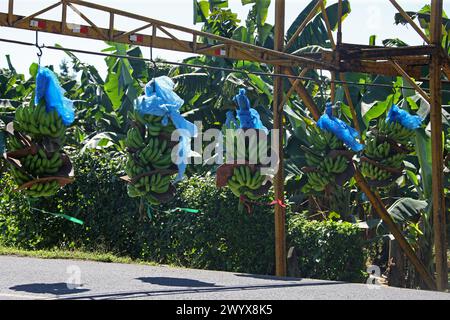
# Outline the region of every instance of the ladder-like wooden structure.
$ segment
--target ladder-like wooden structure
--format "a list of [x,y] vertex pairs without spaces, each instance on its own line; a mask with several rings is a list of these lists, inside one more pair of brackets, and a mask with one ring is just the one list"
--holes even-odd
[[[368,197],[374,208],[386,224],[429,288],[443,290],[447,287],[446,227],[445,222],[446,213],[443,190],[442,111],[441,107],[442,73],[450,80],[450,58],[441,46],[443,0],[431,0],[432,13],[431,18],[432,31],[429,38],[395,0],[389,0],[398,11],[424,41],[424,46],[391,48],[350,44],[342,43],[342,27],[341,20],[343,8],[342,0],[338,0],[338,25],[337,40],[334,39],[323,0],[317,0],[317,4],[291,38],[285,43],[284,32],[285,0],[275,0],[276,19],[275,23],[274,50],[265,48],[165,22],[143,16],[81,0],[58,0],[54,4],[27,16],[16,15],[14,11],[14,0],[8,0],[8,12],[0,12],[0,26],[5,27],[44,32],[68,36],[136,45],[195,54],[213,56],[230,59],[253,61],[275,66],[274,72],[294,76],[298,75],[295,70],[299,67],[304,72],[309,69],[321,69],[330,71],[333,79],[345,80],[344,72],[356,72],[404,77],[411,85],[431,106],[433,177],[433,223],[435,235],[435,245],[437,280],[431,275],[406,240],[401,231],[391,218],[378,194],[370,189],[364,178],[357,169],[355,177],[360,188]],[[317,53],[303,54],[293,53],[288,50],[311,20],[321,10],[332,46],[332,50],[323,50]],[[280,129],[280,139],[283,134],[283,106],[290,95],[296,93],[302,100],[316,120],[320,117],[317,106],[300,80],[290,79],[291,86],[286,95],[281,77],[274,77],[274,129]],[[276,274],[282,276],[286,275],[285,215],[283,205],[275,205]],[[279,149],[280,169],[274,180],[275,196],[283,200],[284,184],[282,149]],[[82,11],[87,8],[109,16],[109,26],[99,26]],[[414,80],[420,78],[423,66],[430,66],[430,94],[426,93]],[[129,30],[116,30],[115,25],[116,17],[124,17],[139,22],[140,27]],[[352,114],[355,128],[359,130],[355,109],[351,101],[349,88],[343,80],[342,85]],[[67,10],[72,10],[86,22],[82,25],[70,23],[67,19]],[[61,10],[61,19],[56,21],[40,18],[41,15],[52,10]],[[333,81],[331,93],[334,98],[336,84]],[[174,35],[183,33],[183,39]]]

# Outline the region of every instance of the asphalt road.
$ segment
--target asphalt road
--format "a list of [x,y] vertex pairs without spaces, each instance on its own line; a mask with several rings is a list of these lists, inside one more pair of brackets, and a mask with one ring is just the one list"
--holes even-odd
[[379,287],[374,288],[364,284],[353,284],[305,279],[281,278],[244,274],[175,268],[164,266],[155,267],[151,266],[120,264],[70,260],[52,260],[6,256],[0,256],[0,299],[87,299],[92,300],[115,299],[192,299],[225,300],[234,299],[245,300],[249,299],[272,300],[308,300],[331,299],[359,300],[440,299],[450,299],[450,294],[424,291]]

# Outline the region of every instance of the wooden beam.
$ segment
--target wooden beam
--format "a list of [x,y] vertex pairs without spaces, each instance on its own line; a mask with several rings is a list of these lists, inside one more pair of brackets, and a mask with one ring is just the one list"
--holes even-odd
[[250,44],[224,37],[201,31],[184,27],[174,24],[155,19],[149,18],[142,15],[135,14],[86,1],[80,0],[65,0],[69,3],[75,4],[86,7],[106,12],[111,12],[117,15],[124,16],[129,18],[151,23],[155,25],[175,30],[193,35],[194,34],[198,36],[207,38],[211,40],[217,40],[217,41],[227,45],[236,46],[256,52],[261,55],[266,54],[268,59],[271,58],[278,58],[288,60],[290,64],[294,64],[302,67],[315,68],[333,69],[335,67],[325,62],[313,60],[296,56],[291,54],[261,47],[256,45]]
[[298,37],[310,21],[316,14],[319,9],[320,6],[323,2],[323,0],[317,0],[317,3],[307,16],[302,22],[284,48],[284,51],[287,52],[290,47],[294,44]]
[[[432,60],[430,66],[431,119],[432,160],[432,173],[433,177],[432,184],[433,214],[434,247],[437,283],[437,289],[441,291],[446,291],[448,284],[447,246],[446,233],[446,215],[443,178],[444,167],[443,162],[443,145],[442,136],[443,132],[442,125],[442,87],[441,78],[442,74],[441,70],[442,66],[441,55],[437,51],[432,56]],[[431,0],[431,41],[436,47],[441,46],[442,34],[443,0]]]
[[20,23],[23,24],[24,24],[36,17],[59,6],[62,3],[58,2],[34,13],[30,15],[16,21],[11,25],[15,26]]
[[156,26],[156,27],[173,40],[178,43],[182,46],[185,46],[187,50],[191,50],[191,46],[185,45],[184,43],[163,27],[161,26]]
[[430,40],[425,34],[422,30],[412,19],[407,13],[396,1],[397,0],[389,0],[404,18],[422,38],[425,42],[425,43],[430,44]]
[[428,45],[424,46],[410,46],[406,47],[386,48],[368,48],[364,47],[356,48],[345,48],[346,50],[341,55],[341,59],[366,59],[383,60],[392,59],[396,57],[419,56],[430,56],[436,49],[436,47],[432,45]]
[[[153,25],[151,24],[150,23],[145,25],[130,31],[118,34],[113,37],[113,41],[117,41],[118,39],[125,38],[129,37],[129,36],[137,33],[140,31],[150,28]],[[111,28],[110,29],[111,31]]]
[[85,15],[79,10],[71,3],[69,2],[68,4],[72,10],[76,13],[92,27],[103,40],[108,40],[108,38],[102,30],[93,22]]
[[[315,103],[312,97],[304,86],[301,82],[296,82],[293,78],[289,78],[289,80],[291,84],[294,88],[296,92],[302,100],[304,104],[307,108],[311,114],[315,121],[316,121],[320,118],[320,114],[316,104]],[[294,76],[297,74],[290,68],[283,68],[283,72],[289,75]]]
[[386,225],[397,241],[400,247],[409,259],[429,289],[435,290],[436,284],[433,277],[432,277],[423,263],[418,257],[410,245],[407,241],[399,228],[393,220],[387,210],[379,195],[371,190],[366,180],[359,170],[355,167],[355,179],[359,187],[367,197],[372,205],[373,208]]
[[336,49],[336,45],[333,37],[331,25],[327,14],[325,5],[323,1],[320,1],[320,3],[323,19],[324,19],[327,31],[328,37],[330,41],[332,49],[334,50]]
[[[299,79],[294,79],[296,80],[292,83],[291,87],[283,99],[281,105],[284,106],[286,105],[288,101],[294,93],[297,86],[302,83],[303,80]],[[308,71],[309,70],[305,68],[300,72],[299,77],[304,77]]]
[[409,76],[405,70],[395,61],[391,61],[391,62],[394,67],[404,79],[408,81],[417,92],[429,103],[431,103],[431,100],[429,95],[416,83],[414,79]]
[[[281,104],[283,97],[283,79],[279,77],[274,78],[273,101],[273,126],[276,133],[278,129],[278,148],[277,152],[279,157],[278,170],[275,175],[274,184],[275,199],[284,203],[284,178],[283,165],[284,159],[283,155],[284,151],[283,144],[284,134],[283,113]],[[286,236],[285,232],[286,226],[285,208],[279,203],[275,205],[275,256],[276,276],[287,276],[287,263],[286,240]],[[275,24],[274,47],[276,51],[283,51],[284,43],[285,21],[285,0],[275,0]],[[274,73],[281,73],[283,69],[279,66],[275,66]]]
[[[396,77],[398,76],[398,72],[392,65],[389,61],[362,61],[357,59],[355,60],[351,60],[341,61],[339,70],[342,72],[361,72],[371,74],[383,75]],[[398,60],[399,63],[406,72],[411,76],[417,79],[421,77],[421,67],[429,65],[430,59],[426,58],[422,59],[420,63],[418,63],[418,60],[410,60],[406,57]]]

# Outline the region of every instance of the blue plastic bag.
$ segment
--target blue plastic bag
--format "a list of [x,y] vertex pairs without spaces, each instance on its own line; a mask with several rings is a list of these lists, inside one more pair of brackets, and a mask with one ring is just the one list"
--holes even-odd
[[170,119],[179,131],[180,135],[177,164],[178,168],[178,175],[175,181],[180,181],[183,177],[186,169],[188,157],[191,151],[190,144],[190,139],[197,136],[197,127],[192,123],[186,120],[179,112],[179,110],[185,102],[173,91],[174,83],[168,76],[162,76],[152,80],[145,86],[145,95],[136,99],[135,104],[135,110],[143,115],[146,114],[163,117],[161,122],[163,126],[167,126]]
[[226,119],[225,126],[230,129],[231,127],[231,125],[232,123],[234,128],[238,128],[239,126],[236,119],[234,115],[234,112],[230,110],[226,114]]
[[35,105],[38,105],[41,99],[44,98],[46,105],[46,111],[49,112],[56,110],[65,126],[69,126],[73,123],[75,116],[73,101],[70,100],[64,97],[65,90],[61,86],[55,74],[50,69],[43,67],[39,67],[36,78],[35,101]]
[[246,94],[246,89],[240,89],[239,94],[234,97],[233,101],[237,104],[239,108],[237,111],[237,117],[240,123],[240,129],[256,129],[263,130],[268,135],[268,130],[262,123],[258,111],[252,108],[251,107],[250,102]]
[[362,151],[364,149],[364,145],[360,144],[356,139],[360,137],[359,133],[353,128],[341,120],[333,116],[332,111],[333,107],[331,103],[327,103],[326,108],[326,113],[318,120],[317,125],[321,130],[332,133],[340,140],[352,150],[356,152]]
[[412,115],[406,111],[401,109],[396,105],[393,105],[390,110],[389,110],[387,115],[386,122],[394,122],[392,123],[398,122],[404,127],[411,130],[415,130],[421,127],[422,125],[422,119],[420,116],[416,115]]

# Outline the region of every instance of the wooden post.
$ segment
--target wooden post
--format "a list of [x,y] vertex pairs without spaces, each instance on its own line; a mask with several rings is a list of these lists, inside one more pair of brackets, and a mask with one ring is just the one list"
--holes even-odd
[[[283,85],[282,78],[278,77],[274,78],[273,99],[273,125],[275,132],[278,130],[279,147],[277,151],[279,158],[278,171],[275,176],[274,182],[275,198],[284,202],[284,184],[283,161],[283,112],[281,103],[283,98]],[[286,250],[285,221],[285,209],[279,204],[275,204],[275,254],[276,276],[286,276],[287,271],[286,266],[287,261]],[[283,51],[284,45],[285,17],[285,0],[276,0],[275,5],[275,34],[274,49],[278,51]],[[282,73],[282,67],[277,66],[273,69],[275,73]]]
[[108,33],[110,41],[112,41],[114,38],[114,26],[115,14],[111,12],[110,11],[109,26],[109,31]]
[[67,20],[67,3],[63,0],[62,3],[62,8],[61,25],[61,31],[63,34],[66,30]]
[[343,5],[342,0],[339,0],[338,3],[338,22],[337,41],[337,47],[339,48],[342,43],[342,23],[343,9]]
[[443,181],[443,153],[442,130],[442,98],[441,94],[442,86],[441,82],[442,68],[440,52],[442,33],[442,26],[443,4],[443,0],[431,0],[431,42],[437,48],[433,54],[430,66],[431,117],[432,160],[433,165],[432,170],[433,178],[432,182],[433,214],[434,242],[437,285],[438,290],[443,291],[447,289],[448,283],[448,276],[446,234],[446,216]]
[[14,0],[9,0],[8,11],[8,22],[9,26],[12,26],[13,24],[13,16],[14,4]]

